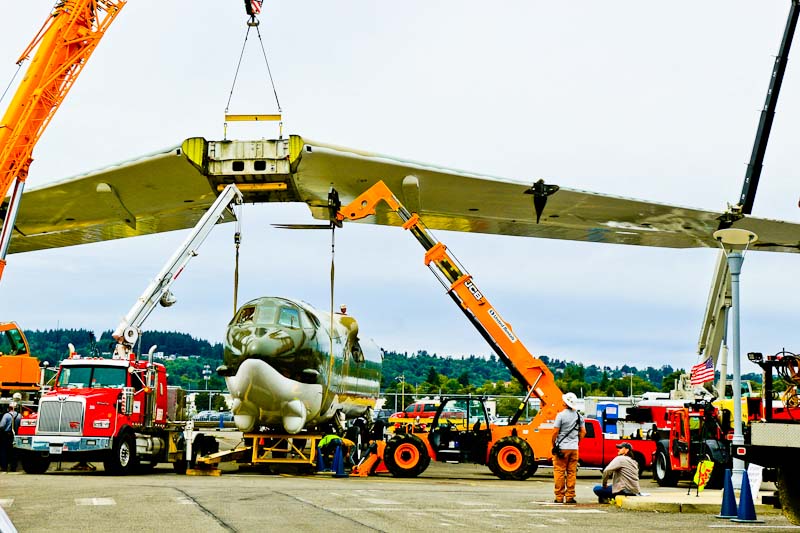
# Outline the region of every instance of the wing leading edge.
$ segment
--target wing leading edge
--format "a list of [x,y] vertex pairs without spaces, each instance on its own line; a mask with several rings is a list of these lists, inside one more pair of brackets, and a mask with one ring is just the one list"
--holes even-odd
[[[74,245],[192,227],[226,183],[238,183],[248,202],[305,202],[315,218],[328,219],[327,194],[333,184],[345,205],[378,180],[383,180],[410,209],[419,213],[431,229],[672,248],[717,247],[711,233],[718,228],[720,212],[700,210],[564,188],[549,196],[538,225],[531,195],[525,193],[533,183],[481,175],[310,141],[294,135],[288,139],[253,141],[208,141],[198,138],[188,139],[180,146],[25,192],[10,249],[11,253]],[[800,224],[749,217],[733,224],[760,235],[755,250],[800,252]],[[381,210],[364,222],[400,226],[400,220],[388,210]]]

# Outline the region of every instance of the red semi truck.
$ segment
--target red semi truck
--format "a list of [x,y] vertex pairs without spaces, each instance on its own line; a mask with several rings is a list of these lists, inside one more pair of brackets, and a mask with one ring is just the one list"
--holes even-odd
[[[107,359],[92,357],[84,358],[74,354],[62,361],[53,387],[41,395],[38,411],[23,418],[14,441],[25,473],[44,473],[52,460],[64,461],[103,462],[106,471],[117,474],[126,474],[138,469],[149,469],[162,462],[172,462],[176,471],[184,472],[186,468],[184,432],[182,426],[170,421],[168,414],[176,408],[178,394],[168,394],[166,369],[163,365],[134,357]],[[168,403],[168,396],[173,396],[173,406]]]

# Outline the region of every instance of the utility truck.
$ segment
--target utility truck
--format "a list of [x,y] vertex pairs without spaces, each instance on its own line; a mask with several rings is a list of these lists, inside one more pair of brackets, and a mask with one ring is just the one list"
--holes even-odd
[[[756,352],[748,353],[749,360],[760,366],[763,371],[763,417],[750,423],[745,445],[733,447],[733,456],[748,462],[756,464],[774,471],[780,504],[787,519],[793,524],[800,525],[800,464],[797,459],[800,455],[800,397],[797,392],[800,385],[800,356],[784,350],[774,355],[766,355]],[[775,377],[785,385],[785,390],[779,393],[775,381]]]

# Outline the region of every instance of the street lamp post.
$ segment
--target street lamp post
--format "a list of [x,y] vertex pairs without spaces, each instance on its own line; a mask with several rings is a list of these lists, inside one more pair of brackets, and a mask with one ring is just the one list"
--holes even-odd
[[203,378],[205,381],[205,389],[208,396],[208,409],[211,410],[211,396],[208,392],[208,384],[211,376],[211,372],[210,365],[204,365],[202,372]]
[[[728,228],[714,232],[713,236],[720,244],[726,256],[731,278],[731,288],[732,304],[731,308],[732,326],[731,331],[733,354],[732,364],[733,368],[733,383],[734,431],[732,441],[732,446],[740,446],[744,444],[742,424],[742,408],[740,354],[740,307],[739,280],[744,257],[744,253],[749,245],[757,240],[757,235],[750,231],[737,228]],[[733,458],[732,481],[734,487],[741,486],[744,470],[744,462],[740,459]]]
[[[405,378],[404,374],[401,374],[401,375],[395,378],[400,384],[401,386],[401,411],[404,411],[405,406],[404,405],[404,394],[405,382]],[[395,395],[395,400],[397,400],[397,395]]]

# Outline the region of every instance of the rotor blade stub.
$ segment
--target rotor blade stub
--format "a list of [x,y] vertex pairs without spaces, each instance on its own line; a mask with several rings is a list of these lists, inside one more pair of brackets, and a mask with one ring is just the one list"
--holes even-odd
[[561,188],[557,185],[551,185],[545,184],[544,179],[540,179],[534,183],[531,188],[525,191],[525,194],[531,194],[535,197],[533,199],[536,216],[536,223],[538,224],[547,202],[547,197],[557,192]]

